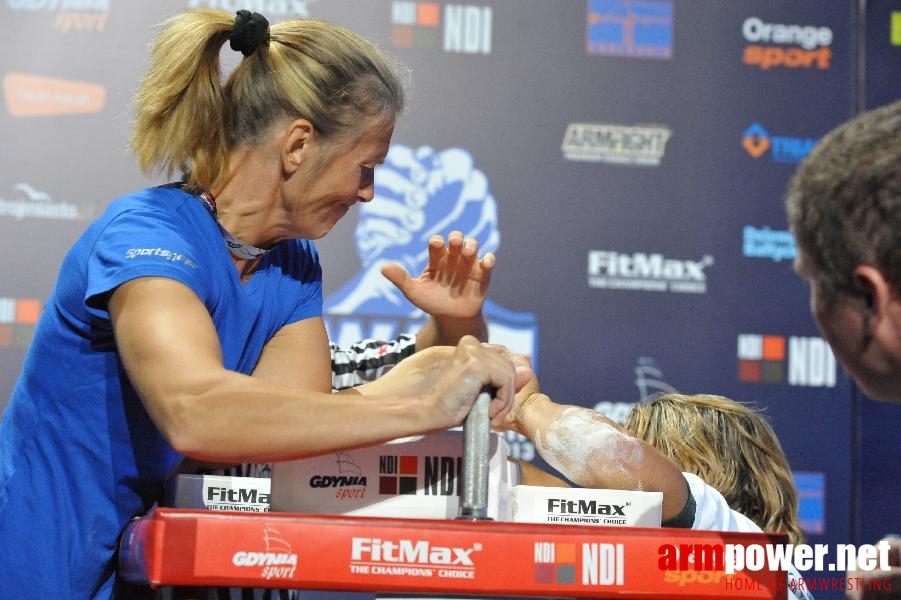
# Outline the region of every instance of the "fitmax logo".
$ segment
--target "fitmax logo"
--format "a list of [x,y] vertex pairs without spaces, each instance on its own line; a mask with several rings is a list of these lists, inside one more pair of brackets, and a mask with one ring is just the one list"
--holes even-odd
[[564,514],[600,515],[611,516],[626,516],[624,510],[627,505],[604,504],[600,504],[593,500],[589,501],[584,500],[548,499],[547,504],[547,512],[551,513]]
[[707,254],[699,260],[674,259],[666,258],[660,253],[649,254],[641,252],[628,254],[611,251],[603,251],[593,250],[588,253],[588,285],[594,288],[623,289],[642,291],[666,291],[688,293],[706,293],[706,276],[705,269],[713,264],[713,257]]
[[471,548],[455,547],[433,546],[426,540],[415,541],[404,539],[394,541],[375,538],[361,538],[353,537],[351,561],[363,561],[426,565],[470,567],[474,566],[472,554],[481,549],[481,544],[476,543]]

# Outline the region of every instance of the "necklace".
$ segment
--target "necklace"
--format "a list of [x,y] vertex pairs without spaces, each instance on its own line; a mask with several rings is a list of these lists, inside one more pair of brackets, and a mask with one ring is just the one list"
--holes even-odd
[[233,235],[218,222],[217,215],[217,210],[215,198],[210,192],[204,190],[199,193],[198,198],[210,214],[216,220],[227,247],[228,247],[232,254],[238,258],[246,260],[255,260],[269,253],[272,249],[263,249],[243,242]]

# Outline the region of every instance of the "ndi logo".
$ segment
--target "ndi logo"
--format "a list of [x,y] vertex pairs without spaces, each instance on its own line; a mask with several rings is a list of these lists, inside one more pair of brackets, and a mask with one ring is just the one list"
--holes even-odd
[[786,337],[777,335],[739,334],[737,339],[738,377],[740,381],[752,383],[784,383],[795,386],[818,387],[834,387],[836,383],[836,360],[826,341],[817,337]]
[[534,583],[563,584],[576,584],[576,569],[577,561],[575,544],[535,541],[534,546]]
[[490,54],[492,49],[492,8],[486,6],[449,4],[444,6],[443,16],[440,4],[433,2],[419,2],[398,0],[393,2],[391,7],[392,37],[393,44],[398,47],[439,47],[449,53],[478,54]]

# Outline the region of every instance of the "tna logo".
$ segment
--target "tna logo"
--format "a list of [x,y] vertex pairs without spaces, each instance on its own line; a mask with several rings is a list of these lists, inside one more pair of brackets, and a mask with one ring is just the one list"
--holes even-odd
[[447,53],[480,54],[490,54],[492,49],[492,8],[484,6],[448,4],[444,6],[443,15],[439,4],[435,2],[398,1],[392,3],[391,11],[392,33],[392,42],[397,47],[440,47]]
[[415,455],[398,456],[382,455],[379,459],[379,495],[417,495],[422,488],[421,495],[461,496],[462,492],[462,457],[423,456],[423,487],[419,486],[419,457]]
[[745,131],[741,142],[743,147],[749,155],[756,159],[761,157],[769,151],[771,160],[778,163],[799,163],[808,155],[816,144],[817,140],[808,138],[798,138],[771,136],[761,125],[754,123]]
[[820,387],[836,387],[836,360],[826,341],[821,338],[811,337],[789,337],[787,346],[785,337],[774,335],[740,334],[737,341],[738,369],[738,377],[741,382],[785,383],[795,386]]

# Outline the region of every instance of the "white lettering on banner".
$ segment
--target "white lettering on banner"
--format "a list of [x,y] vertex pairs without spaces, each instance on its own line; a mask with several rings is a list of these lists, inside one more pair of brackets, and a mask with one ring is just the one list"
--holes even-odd
[[443,48],[446,52],[491,54],[492,38],[492,8],[468,5],[446,5],[444,12],[444,31]]
[[11,298],[0,298],[0,324],[14,323],[16,314],[16,300]]
[[582,543],[582,584],[600,586],[623,585],[624,577],[624,547],[622,543]]
[[749,17],[742,23],[742,32],[745,39],[750,42],[759,42],[786,45],[796,45],[810,51],[820,46],[826,47],[831,45],[833,38],[833,31],[828,27],[790,25],[775,23],[766,23],[758,17]]
[[534,547],[534,562],[537,564],[553,564],[555,561],[555,552],[556,548],[555,544],[548,542],[535,542]]
[[476,551],[481,550],[481,544],[474,544],[471,548],[432,546],[427,540],[415,541],[404,539],[396,541],[384,540],[377,538],[356,538],[352,539],[352,561],[358,561],[367,560],[375,562],[439,565],[448,565],[473,567],[474,563],[470,555]]
[[820,338],[802,337],[789,337],[788,367],[788,385],[819,387],[834,387],[836,383],[836,360],[826,341]]
[[763,356],[763,336],[755,334],[740,334],[738,337],[738,342],[737,355],[739,359],[752,360],[760,360]]
[[417,7],[415,2],[403,1],[392,2],[391,13],[391,22],[400,25],[409,25],[411,26],[416,24],[416,17]]
[[888,570],[890,566],[889,554],[890,546],[887,541],[883,540],[874,546],[866,544],[856,547],[852,544],[837,544],[836,549],[837,562],[824,563],[829,552],[828,544],[816,544],[812,546],[805,544],[793,545],[725,544],[723,565],[727,574],[733,574],[737,571],[758,571],[766,569],[772,571],[787,571],[792,564],[799,571],[844,571],[859,569],[865,571],[871,571],[875,569]]
[[590,287],[601,288],[700,293],[706,293],[706,276],[704,269],[713,264],[713,256],[705,255],[700,261],[669,259],[658,253],[652,254],[637,252],[630,255],[611,251],[590,251],[588,255],[588,282]]
[[235,566],[248,567],[254,566],[289,565],[297,566],[297,554],[291,553],[252,552],[241,551],[234,553],[232,561]]

